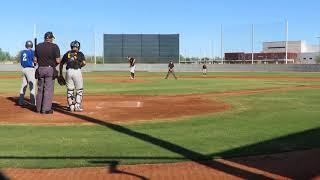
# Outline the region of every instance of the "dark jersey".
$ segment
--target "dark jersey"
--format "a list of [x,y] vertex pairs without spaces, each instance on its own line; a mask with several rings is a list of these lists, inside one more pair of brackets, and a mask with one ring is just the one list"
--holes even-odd
[[174,67],[174,63],[169,63],[168,65],[169,69],[173,69]]
[[130,67],[136,66],[135,65],[135,59],[134,58],[130,58],[129,61]]
[[67,64],[66,68],[67,70],[70,69],[81,69],[83,62],[84,60],[85,62],[85,57],[83,53],[79,51],[71,50],[64,54],[63,59],[62,57],[62,62],[60,63],[65,64],[65,63]]
[[207,67],[204,63],[203,68],[203,69],[207,69]]
[[37,45],[35,53],[35,57],[37,58],[38,65],[41,67],[46,67],[50,66],[52,67],[56,67],[57,64],[56,61],[57,58],[60,58],[60,50],[58,46],[56,44],[48,42],[44,42]]

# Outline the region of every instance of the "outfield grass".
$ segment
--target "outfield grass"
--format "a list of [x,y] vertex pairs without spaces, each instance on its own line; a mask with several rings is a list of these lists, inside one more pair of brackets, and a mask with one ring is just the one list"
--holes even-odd
[[[94,126],[28,126],[6,125],[0,126],[0,167],[52,168],[94,166],[102,166],[114,161],[118,161],[123,164],[173,162],[187,160],[197,160],[221,157],[231,157],[299,150],[314,148],[320,148],[320,110],[320,89],[315,89],[284,92],[263,93],[230,97],[216,97],[212,95],[209,99],[217,99],[231,104],[233,108],[225,112],[187,118],[172,122],[154,122],[150,123],[125,125],[102,124]],[[151,75],[153,77],[145,77],[150,83],[127,83],[121,84],[95,83],[95,76],[108,75],[107,79],[114,75],[126,75],[126,73],[90,73],[86,82],[87,87],[86,94],[148,94],[152,95],[218,92],[251,89],[300,85],[320,84],[320,82],[257,80],[211,79],[180,79],[176,81],[172,79],[166,81],[157,77],[161,73],[142,73],[143,76]],[[318,73],[234,73],[238,75],[245,75],[311,77],[320,77]],[[0,87],[9,86],[0,90],[0,94],[12,93],[18,86],[19,82],[0,79]],[[184,73],[179,76],[195,75],[193,73]],[[58,87],[58,93],[63,94],[63,89]],[[227,73],[213,73],[211,75],[224,75]]]
[[[164,73],[154,73],[138,72],[137,77],[146,81],[147,82],[133,83],[110,83],[96,82],[99,80],[111,80],[120,76],[124,80],[129,73],[119,72],[94,72],[92,73],[84,73],[85,93],[88,94],[128,94],[151,95],[166,95],[187,94],[210,93],[241,90],[248,90],[262,88],[271,88],[292,86],[299,85],[320,85],[320,82],[310,81],[311,82],[303,81],[270,80],[244,79],[233,79],[205,78],[201,79],[183,78],[186,76],[195,76],[197,75],[201,77],[201,73],[180,73],[178,74],[181,78],[177,81],[173,79],[164,80]],[[21,80],[17,79],[1,79],[1,76],[14,76],[19,77],[20,73],[14,73],[10,72],[7,74],[2,72],[0,75],[0,85],[7,88],[0,89],[0,94],[19,92],[21,84]],[[208,76],[264,76],[268,76],[269,74],[264,72],[256,73],[249,72],[245,73],[209,73]],[[297,77],[320,77],[320,73],[278,73],[271,73],[270,76]],[[66,94],[66,88],[59,86],[56,82],[55,94],[62,95]]]

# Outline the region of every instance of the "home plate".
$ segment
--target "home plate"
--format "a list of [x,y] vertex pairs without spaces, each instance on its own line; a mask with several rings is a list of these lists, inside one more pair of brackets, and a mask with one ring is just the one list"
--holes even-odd
[[143,102],[138,101],[136,106],[137,108],[141,108],[143,106]]

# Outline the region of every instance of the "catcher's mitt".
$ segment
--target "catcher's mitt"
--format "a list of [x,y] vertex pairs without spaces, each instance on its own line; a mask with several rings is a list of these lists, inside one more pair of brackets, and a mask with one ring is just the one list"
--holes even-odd
[[86,65],[86,61],[82,61],[80,65],[81,65],[81,67],[87,66]]
[[59,75],[61,76],[58,76],[57,80],[58,80],[59,85],[64,86],[66,85],[66,82],[63,76]]

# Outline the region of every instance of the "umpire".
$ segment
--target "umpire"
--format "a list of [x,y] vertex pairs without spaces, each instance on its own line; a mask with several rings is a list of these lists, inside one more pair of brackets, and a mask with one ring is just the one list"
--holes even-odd
[[37,45],[35,52],[35,60],[38,64],[38,68],[36,73],[36,77],[38,80],[38,90],[36,98],[37,103],[36,106],[36,112],[44,114],[52,114],[53,112],[52,108],[52,104],[54,92],[54,79],[57,75],[56,66],[61,62],[60,55],[60,51],[59,47],[52,42],[55,38],[52,32],[47,32],[44,36],[44,42]]

